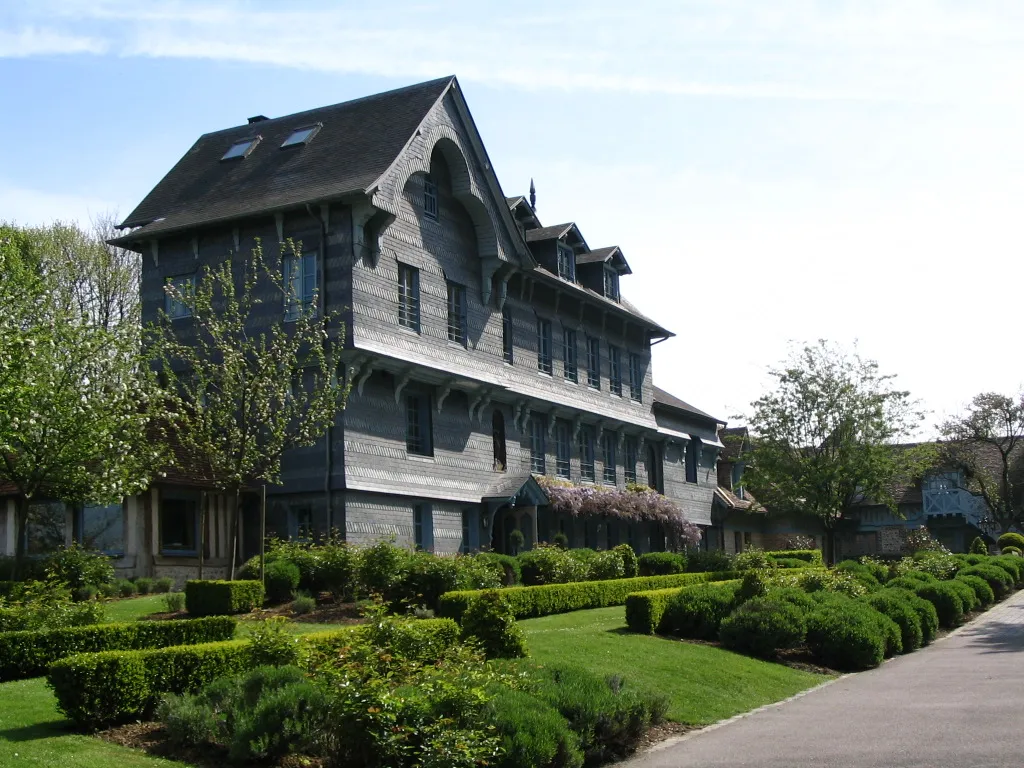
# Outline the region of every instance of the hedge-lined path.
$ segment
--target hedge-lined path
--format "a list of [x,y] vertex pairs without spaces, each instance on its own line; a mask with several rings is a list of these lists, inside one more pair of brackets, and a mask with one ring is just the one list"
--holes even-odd
[[1024,709],[1024,589],[970,623],[924,649],[893,660],[876,669],[847,677],[782,703],[691,734],[623,764],[623,768],[983,768],[1022,765],[1024,748],[1020,714]]

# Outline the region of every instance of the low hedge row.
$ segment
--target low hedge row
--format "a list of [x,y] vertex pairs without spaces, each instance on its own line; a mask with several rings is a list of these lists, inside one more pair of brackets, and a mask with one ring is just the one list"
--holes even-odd
[[246,613],[262,606],[265,596],[263,583],[256,580],[188,580],[185,586],[186,611],[193,616],[225,615]]
[[236,621],[230,617],[214,616],[201,618],[171,621],[145,621],[94,625],[44,631],[17,631],[0,633],[0,682],[42,676],[52,662],[79,653],[90,653],[114,650],[137,650],[206,643],[231,639],[235,631]]
[[[59,709],[79,728],[93,730],[147,716],[165,693],[179,694],[196,692],[215,678],[244,671],[252,666],[251,642],[245,640],[228,641],[144,650],[127,650],[77,654],[60,660],[49,666],[48,683],[56,695]],[[396,636],[400,651],[414,658],[423,658],[425,653],[436,652],[457,642],[460,629],[451,620],[436,619],[410,622],[411,631]],[[352,627],[301,636],[300,642],[310,644],[318,651],[334,651],[352,642],[353,636],[365,629],[365,624]]]
[[822,566],[823,564],[822,551],[815,549],[808,550],[786,550],[768,551],[764,553],[769,557],[776,560],[783,559],[794,559],[801,560],[811,565]]
[[[626,622],[630,631],[643,634],[653,634],[659,630],[666,607],[672,599],[685,589],[693,589],[701,584],[681,587],[676,587],[633,593],[628,595],[625,602],[626,612]],[[740,580],[721,581],[715,585],[724,584],[739,586]]]
[[[673,587],[677,587],[709,581],[721,581],[735,576],[735,572],[699,572],[635,578],[508,588],[501,590],[501,594],[510,604],[517,619],[543,616],[577,610],[623,605],[631,593]],[[459,621],[470,602],[478,597],[482,590],[448,592],[442,596],[439,603],[439,614]]]

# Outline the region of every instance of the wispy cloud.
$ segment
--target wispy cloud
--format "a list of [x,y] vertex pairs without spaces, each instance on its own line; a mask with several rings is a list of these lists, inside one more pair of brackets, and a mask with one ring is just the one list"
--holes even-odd
[[54,29],[32,26],[26,26],[14,31],[0,30],[0,58],[25,58],[35,56],[62,54],[103,54],[109,49],[105,40],[62,32]]
[[[37,0],[17,17],[24,24],[52,23],[89,31],[94,37],[76,38],[79,52],[111,52],[121,56],[217,60],[321,71],[412,78],[455,72],[464,80],[525,89],[563,89],[749,99],[915,101],[948,101],[957,95],[1003,97],[1020,83],[1024,45],[1024,14],[1016,5],[987,2],[955,7],[929,0],[889,3],[868,2],[831,7],[796,0],[715,2],[642,0],[631,4],[569,1],[536,12],[518,5],[500,7],[461,0],[441,6],[413,2],[393,4],[386,13],[333,2],[274,5],[223,0],[153,4],[126,0]],[[30,40],[8,55],[37,55]]]

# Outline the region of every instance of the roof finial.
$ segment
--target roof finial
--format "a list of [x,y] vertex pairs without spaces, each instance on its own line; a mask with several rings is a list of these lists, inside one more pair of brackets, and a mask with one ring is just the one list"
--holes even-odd
[[532,178],[531,179],[529,193],[530,191],[530,203],[531,207],[535,212],[536,204],[536,192],[534,182]]

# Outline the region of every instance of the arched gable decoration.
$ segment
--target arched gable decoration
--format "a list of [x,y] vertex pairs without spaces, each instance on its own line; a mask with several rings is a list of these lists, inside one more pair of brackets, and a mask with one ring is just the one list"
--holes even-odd
[[[416,173],[428,174],[430,170],[430,161],[435,150],[440,152],[447,164],[451,174],[453,197],[462,204],[472,220],[476,235],[478,250],[481,261],[481,300],[486,306],[491,301],[493,278],[501,273],[508,263],[501,252],[495,227],[479,188],[469,170],[469,163],[456,132],[449,125],[437,125],[425,132],[421,138],[420,153],[406,152],[405,162],[396,167],[396,177],[390,187],[394,196],[400,195],[410,177]],[[379,190],[373,197],[373,205],[388,210],[398,210],[398,200],[379,200],[382,196]]]

